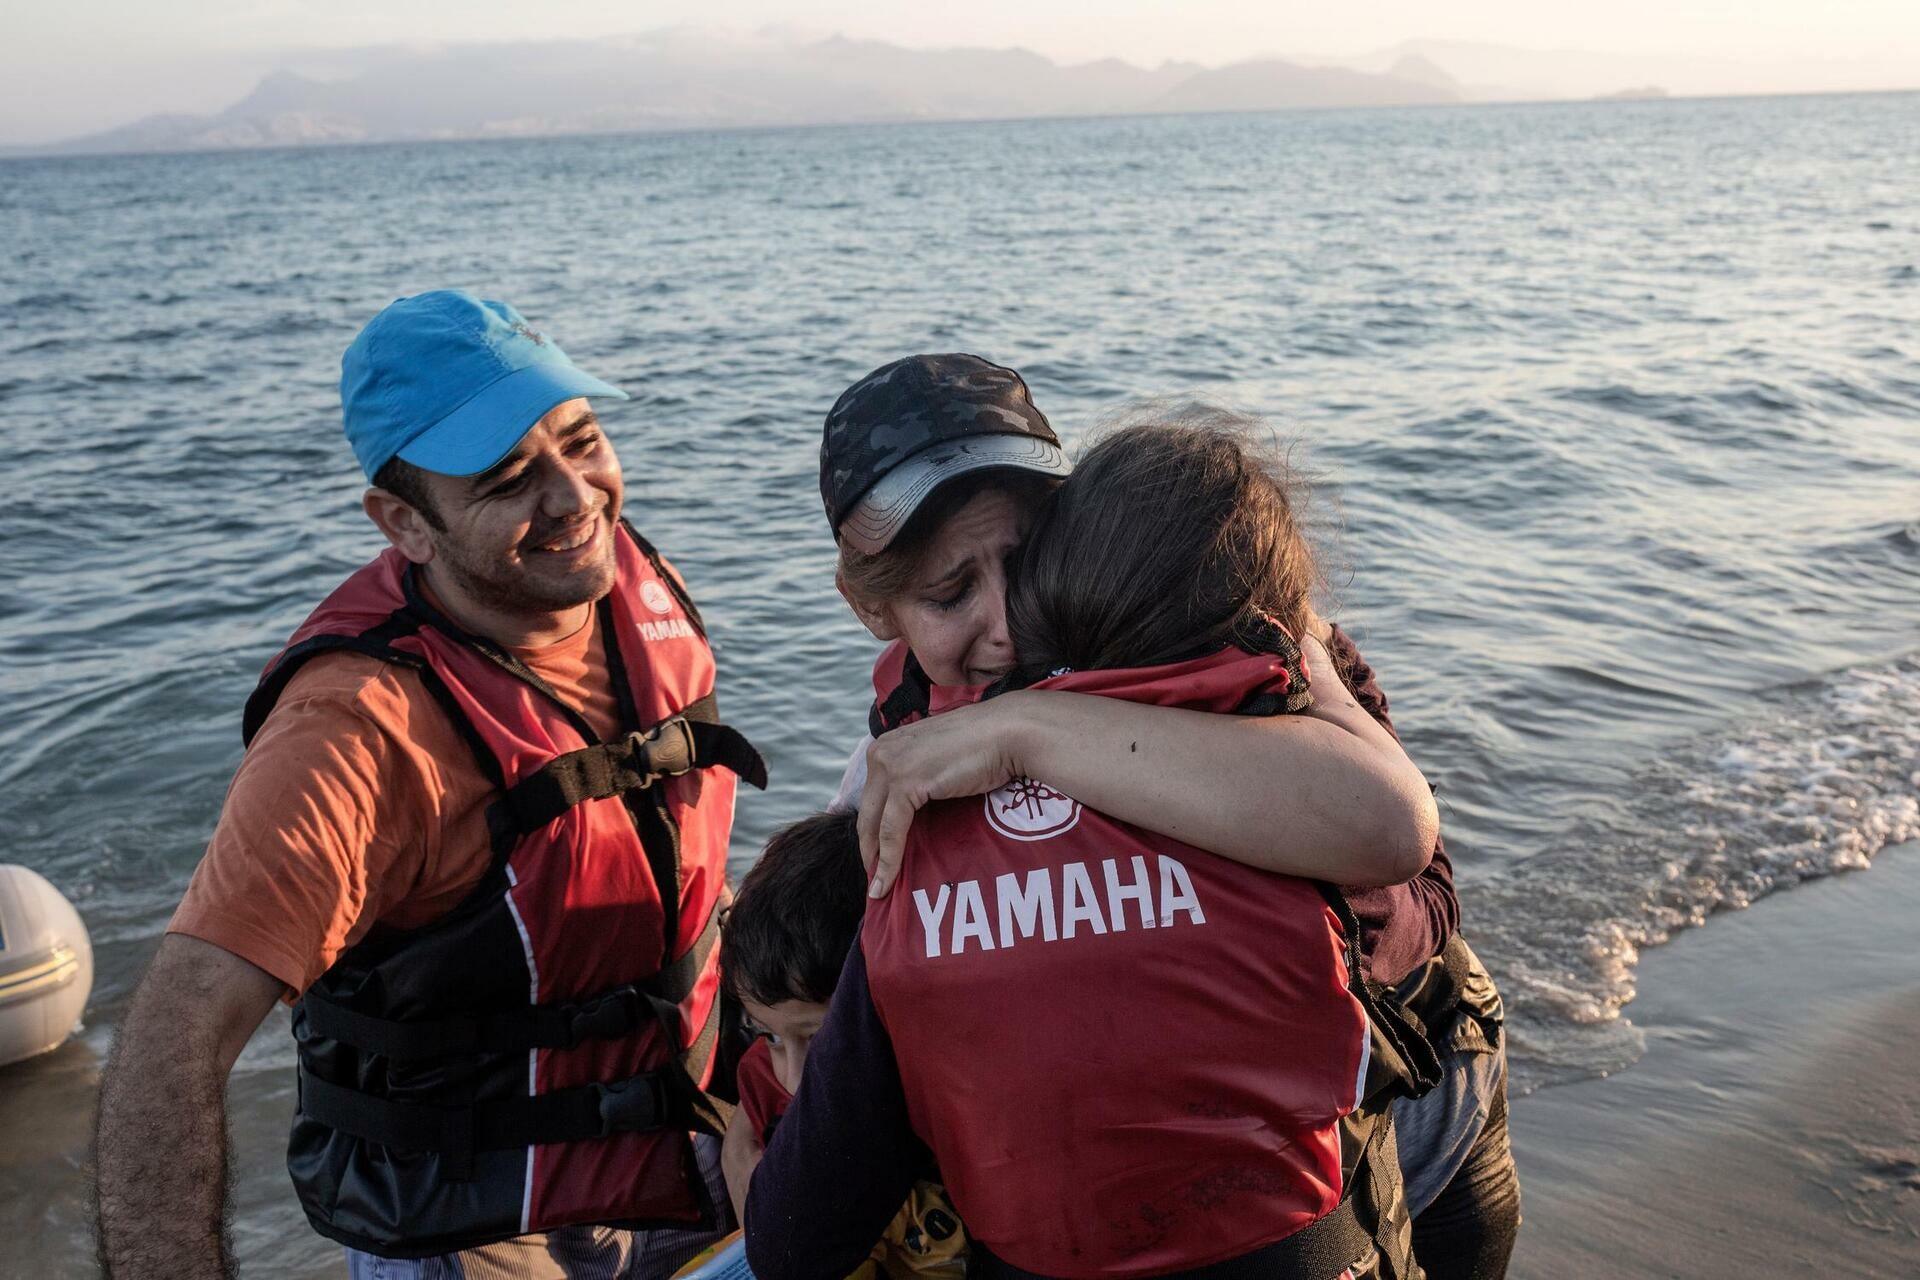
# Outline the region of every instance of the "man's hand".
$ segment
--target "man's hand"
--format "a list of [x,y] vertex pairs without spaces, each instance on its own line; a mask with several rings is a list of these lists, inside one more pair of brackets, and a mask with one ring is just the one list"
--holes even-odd
[[987,793],[1019,774],[1018,745],[1027,695],[1016,691],[975,706],[958,708],[887,732],[868,747],[867,778],[859,809],[858,828],[863,862],[871,876],[869,895],[883,898],[896,879],[908,832],[916,812],[931,801]]
[[96,1131],[96,1166],[100,1260],[106,1274],[118,1280],[145,1280],[149,1277],[220,1277],[234,1274],[224,1221],[227,1194],[225,1084],[234,1060],[284,989],[279,979],[215,945],[184,935],[168,934],[133,998],[103,1078]]

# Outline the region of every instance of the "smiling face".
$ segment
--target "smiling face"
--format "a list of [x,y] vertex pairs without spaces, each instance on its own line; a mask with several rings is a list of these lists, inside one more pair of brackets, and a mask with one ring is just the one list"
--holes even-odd
[[769,1006],[742,996],[741,1003],[750,1022],[767,1039],[771,1061],[780,1084],[791,1094],[797,1093],[811,1039],[817,1034],[827,1015],[828,1007],[826,1003],[788,999]]
[[369,514],[407,558],[422,566],[430,589],[453,617],[471,630],[507,645],[543,644],[570,635],[585,623],[588,607],[611,590],[616,572],[614,533],[624,495],[620,465],[586,399],[562,402],[541,418],[497,465],[475,476],[456,477],[425,473],[424,490],[431,513],[423,513],[380,488],[369,490],[364,501]]
[[867,628],[880,640],[904,638],[931,680],[941,685],[977,685],[991,682],[1011,669],[1015,656],[1006,625],[1007,569],[1024,536],[1036,500],[1023,493],[992,486],[977,493],[933,532],[904,587],[879,602],[857,600],[842,583],[842,591]]

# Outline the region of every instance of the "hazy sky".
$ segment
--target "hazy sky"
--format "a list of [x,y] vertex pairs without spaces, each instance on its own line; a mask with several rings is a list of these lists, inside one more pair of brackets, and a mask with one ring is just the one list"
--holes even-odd
[[1172,58],[1216,64],[1264,54],[1299,57],[1358,55],[1413,37],[1484,41],[1530,48],[1697,55],[1758,61],[1869,60],[1882,67],[1906,58],[1920,69],[1920,0],[1448,0],[1352,0],[1248,4],[1243,0],[1126,0],[1092,5],[1066,0],[972,0],[963,6],[881,0],[538,0],[67,0],[0,0],[0,143],[52,140],[157,111],[212,111],[236,99],[288,49],[418,41],[523,39],[632,33],[683,22],[751,30],[776,23],[821,36],[836,31],[918,47],[1025,46],[1064,62],[1115,56],[1148,66]]

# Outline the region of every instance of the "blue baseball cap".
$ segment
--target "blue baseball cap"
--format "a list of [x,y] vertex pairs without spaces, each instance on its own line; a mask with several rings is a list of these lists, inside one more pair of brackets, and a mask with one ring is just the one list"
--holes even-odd
[[394,456],[435,473],[461,477],[483,472],[503,458],[537,421],[559,404],[581,396],[628,398],[624,392],[578,369],[553,341],[532,328],[512,306],[451,289],[401,298],[383,309],[357,336],[342,358],[341,394],[345,434],[369,481]]

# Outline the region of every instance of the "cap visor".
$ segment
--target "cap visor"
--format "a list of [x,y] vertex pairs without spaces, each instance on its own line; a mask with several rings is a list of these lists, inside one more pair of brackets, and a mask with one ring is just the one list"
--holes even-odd
[[396,457],[428,471],[451,476],[466,476],[486,471],[500,461],[537,421],[566,400],[583,397],[628,399],[625,392],[568,364],[549,362],[524,367],[501,377],[397,451]]
[[1011,470],[1065,477],[1072,468],[1060,447],[1032,436],[1007,434],[970,436],[937,443],[901,462],[871,487],[842,521],[838,531],[841,539],[865,555],[883,551],[908,523],[919,506],[942,484],[959,476],[990,469]]

